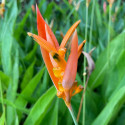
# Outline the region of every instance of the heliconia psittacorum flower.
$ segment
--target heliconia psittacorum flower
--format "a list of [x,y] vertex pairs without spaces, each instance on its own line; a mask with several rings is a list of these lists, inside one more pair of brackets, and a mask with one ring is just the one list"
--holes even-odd
[[[40,45],[42,56],[48,71],[51,78],[57,90],[57,95],[59,98],[63,98],[68,108],[72,107],[71,106],[71,97],[80,92],[84,88],[80,85],[78,86],[76,81],[75,80],[77,69],[78,58],[80,55],[82,51],[82,49],[86,41],[84,40],[78,47],[78,38],[76,28],[80,22],[80,20],[73,24],[64,37],[60,46],[59,45],[57,40],[55,36],[52,31],[48,25],[44,20],[37,6],[36,5],[37,17],[37,25],[38,35],[33,34],[28,32],[28,35],[34,38],[35,41]],[[67,42],[72,34],[73,34],[73,36],[71,42],[71,50],[67,63],[65,59],[66,48],[65,46]]]

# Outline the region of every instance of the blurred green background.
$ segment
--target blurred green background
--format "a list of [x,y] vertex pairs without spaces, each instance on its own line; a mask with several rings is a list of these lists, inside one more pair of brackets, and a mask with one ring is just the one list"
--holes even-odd
[[[37,35],[37,30],[35,6],[37,3],[42,15],[48,24],[51,24],[53,31],[60,44],[62,39],[61,34],[65,35],[68,30],[78,19],[82,20],[77,29],[78,34],[79,44],[85,39],[86,15],[86,0],[73,0],[72,2],[67,0],[21,0],[6,0],[4,16],[0,18],[0,125],[65,125],[72,125],[74,124],[71,116],[63,100],[57,98],[55,89],[44,64],[41,54],[39,45],[30,38],[27,34],[27,32],[31,32]],[[85,51],[89,52],[91,19],[93,23],[91,48],[96,47],[92,54],[92,57],[95,63],[95,68],[90,77],[86,91],[85,116],[85,125],[125,125],[125,0],[118,0],[114,1],[111,12],[111,25],[108,27],[109,19],[109,3],[105,0],[91,0],[88,9],[88,23],[87,27],[88,31],[86,46],[87,50]],[[78,111],[82,95],[82,92],[73,97],[71,101],[75,116],[77,116]],[[78,72],[76,78],[79,84],[83,85],[83,55],[81,55],[78,64]],[[82,125],[83,115],[82,110],[79,121],[79,125]],[[108,45],[108,29],[110,29],[110,41]],[[109,64],[107,60],[107,52],[109,48]],[[94,19],[91,18],[92,11],[94,12]],[[95,1],[95,7],[93,11],[92,7]]]

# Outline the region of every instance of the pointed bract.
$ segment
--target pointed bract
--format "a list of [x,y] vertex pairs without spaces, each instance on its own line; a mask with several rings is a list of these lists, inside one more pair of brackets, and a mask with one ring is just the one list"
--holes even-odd
[[45,25],[45,29],[46,35],[46,39],[53,47],[57,49],[54,41],[52,38],[51,34],[50,36],[49,28],[48,30],[46,23]]
[[34,40],[43,48],[47,51],[49,52],[52,51],[57,52],[57,50],[51,45],[52,44],[41,37],[34,34],[28,32],[27,34],[32,37],[33,37]]
[[72,39],[71,50],[71,52],[68,59],[66,67],[64,74],[63,81],[62,80],[62,85],[64,89],[69,90],[72,86],[75,80],[77,69],[78,55],[78,41],[77,32],[75,31]]
[[50,59],[49,54],[48,52],[41,47],[42,55],[43,59],[48,71],[51,78],[56,88],[57,89],[58,89],[58,85],[59,79],[56,77],[55,76],[52,69],[53,69],[53,66]]
[[60,46],[60,48],[64,48],[67,42],[72,34],[75,30],[77,26],[78,26],[81,21],[80,20],[78,21],[72,25],[70,29],[69,29],[64,37]]
[[48,25],[44,20],[40,12],[38,7],[37,6],[36,4],[37,16],[37,27],[39,36],[45,39],[46,40],[47,40],[46,37],[45,25],[46,25],[50,35],[51,36],[56,47],[57,50],[59,47],[58,41],[57,40],[55,36],[52,31]]
[[78,59],[81,54],[82,52],[82,50],[86,42],[86,40],[84,40],[78,47]]
[[[58,80],[59,82],[58,78],[56,78],[54,74],[52,68],[53,70],[53,66],[50,59],[49,54],[45,49],[41,47],[41,50],[42,56],[46,66],[50,76],[57,90],[58,88]],[[45,25],[46,24],[49,30],[49,27],[46,23],[41,15],[39,10],[37,6],[36,5],[37,13],[37,23],[38,35],[44,39],[47,40],[46,38]],[[53,36],[54,40],[55,43],[57,47],[59,46],[57,41],[55,37],[54,36],[54,35],[51,30],[50,28],[51,35]]]

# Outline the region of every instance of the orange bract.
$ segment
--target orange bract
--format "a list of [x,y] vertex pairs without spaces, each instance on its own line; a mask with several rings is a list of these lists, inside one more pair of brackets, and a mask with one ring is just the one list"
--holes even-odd
[[74,24],[73,25],[67,32],[63,39],[61,44],[60,47],[61,48],[65,47],[66,44],[68,40],[78,25],[81,21],[80,20],[78,21]]
[[78,57],[81,55],[84,45],[86,42],[86,40],[84,40],[78,47]]
[[[37,6],[37,22],[38,36],[34,34],[30,33],[27,34],[32,37],[33,37],[36,42],[40,45],[42,56],[50,76],[57,90],[57,96],[64,99],[65,102],[68,107],[70,107],[70,103],[71,97],[80,92],[83,88],[82,86],[78,86],[77,83],[76,81],[75,83],[75,79],[77,71],[77,66],[78,58],[80,55],[83,47],[85,43],[85,41],[82,42],[78,48],[78,40],[77,31],[75,31],[76,28],[80,22],[80,20],[78,21],[69,29],[64,37],[60,46],[59,45],[54,34],[53,33],[50,28],[44,20],[40,13],[40,12]],[[67,42],[72,34],[73,34],[73,36],[71,42],[71,52],[69,56],[68,60],[66,63],[65,56],[66,50],[65,46]],[[74,35],[73,33],[74,31]]]

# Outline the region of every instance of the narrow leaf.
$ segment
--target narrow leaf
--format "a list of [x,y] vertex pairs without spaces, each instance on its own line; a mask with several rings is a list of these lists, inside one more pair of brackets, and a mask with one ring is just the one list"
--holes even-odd
[[33,71],[35,62],[35,60],[28,68],[25,73],[21,84],[21,89],[23,90],[26,86],[27,84],[31,79],[33,75]]
[[94,121],[92,124],[93,125],[99,125],[97,124],[103,125],[107,125],[112,117],[117,113],[118,113],[119,110],[125,101],[125,87],[121,88],[118,92],[117,90],[117,94],[116,92],[115,94],[108,103],[99,115]]
[[41,96],[37,102],[35,104],[31,110],[31,111],[26,120],[24,123],[24,125],[34,125],[40,117],[43,113],[44,115],[44,111],[45,113],[46,111],[48,107],[48,106],[51,102],[55,96],[56,94],[56,90],[54,86],[50,88],[45,94]]
[[[94,89],[95,88],[101,84],[103,83],[104,78],[108,78],[104,76],[106,75],[106,72],[107,71],[109,64],[108,66],[107,56],[106,58],[107,52],[107,47],[101,54],[96,63],[95,68],[95,69],[91,75],[89,81],[88,85],[92,88]],[[110,41],[109,47],[110,53],[109,51],[110,55],[109,59],[110,61],[110,70],[112,70],[118,61],[119,60],[119,56],[123,51],[123,47],[125,40],[124,42],[125,31],[124,31],[113,40],[112,41],[111,43]]]
[[[45,69],[45,66],[34,78],[30,80],[30,81],[23,91],[21,92],[19,96],[16,100],[15,102],[18,107],[26,108],[24,107],[27,105],[28,101],[27,101],[29,97],[31,97],[34,91],[42,76]],[[18,111],[18,113],[20,119],[21,115]]]

